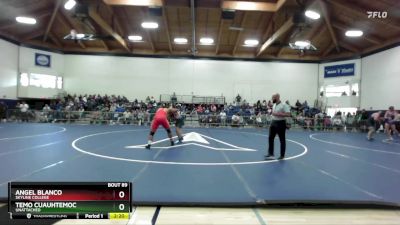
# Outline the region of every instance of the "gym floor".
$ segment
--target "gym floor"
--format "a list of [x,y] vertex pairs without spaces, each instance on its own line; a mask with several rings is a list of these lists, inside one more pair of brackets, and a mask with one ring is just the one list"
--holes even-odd
[[[185,139],[183,144],[170,147],[164,130],[160,128],[155,137],[156,142],[150,151],[144,148],[148,133],[149,127],[125,126],[46,124],[9,124],[0,124],[0,198],[7,199],[7,183],[11,181],[128,181],[133,182],[133,202],[137,205],[255,206],[276,203],[326,203],[400,205],[400,197],[398,187],[400,187],[400,143],[398,137],[392,142],[388,142],[383,134],[378,134],[374,142],[367,141],[364,133],[352,132],[326,132],[288,131],[287,136],[287,152],[285,160],[263,161],[267,146],[268,129],[184,128]],[[279,141],[275,140],[275,156],[279,157]]]

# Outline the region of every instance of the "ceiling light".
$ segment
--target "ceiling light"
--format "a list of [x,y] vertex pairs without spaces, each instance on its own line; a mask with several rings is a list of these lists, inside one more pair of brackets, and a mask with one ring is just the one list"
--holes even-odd
[[297,42],[292,43],[294,42],[289,42],[289,47],[294,50],[298,50],[303,51],[305,50],[310,51],[316,51],[317,49],[316,47],[312,45],[309,41],[295,41]]
[[131,41],[142,41],[142,36],[136,35],[130,35],[132,36],[128,36],[128,39]]
[[67,10],[71,10],[76,4],[76,1],[74,0],[69,0],[64,4],[64,8]]
[[147,0],[131,0],[128,2],[135,4],[137,6],[149,6],[151,1]]
[[296,41],[295,44],[296,46],[301,47],[306,47],[310,45],[310,43],[311,42],[302,40],[300,41]]
[[244,28],[243,27],[231,26],[230,25],[229,30],[242,31],[243,31]]
[[224,10],[230,10],[251,11],[267,11],[271,12],[271,11],[275,12],[282,5],[279,3],[271,3],[271,1],[267,2],[263,2],[259,1],[257,2],[251,2],[247,0],[222,0],[221,8]]
[[311,10],[307,10],[306,12],[305,10],[305,15],[309,18],[314,19],[312,20],[316,20],[320,18],[320,14],[316,12]]
[[363,32],[360,30],[350,30],[346,31],[345,35],[349,37],[359,37],[363,35]]
[[174,41],[176,44],[185,44],[189,41],[185,38],[175,38]]
[[154,29],[158,28],[158,23],[154,22],[144,22],[140,25],[144,28],[149,29]]
[[36,19],[28,17],[16,17],[16,21],[20,23],[29,24],[36,24]]
[[163,1],[161,0],[102,0],[107,4],[111,5],[132,6],[151,6],[162,7],[163,5]]
[[200,38],[200,43],[204,45],[210,45],[214,43],[214,40],[212,38],[206,37],[202,37],[204,38]]
[[71,33],[65,36],[64,39],[65,40],[75,40],[92,41],[98,39],[99,37],[93,34],[76,33],[75,30],[71,30]]
[[257,4],[253,2],[249,2],[239,1],[236,3],[236,7],[242,10],[257,10]]
[[259,41],[254,39],[248,39],[244,41],[245,46],[257,46],[259,43]]
[[85,34],[79,33],[80,34],[76,34],[76,38],[81,39],[85,37]]

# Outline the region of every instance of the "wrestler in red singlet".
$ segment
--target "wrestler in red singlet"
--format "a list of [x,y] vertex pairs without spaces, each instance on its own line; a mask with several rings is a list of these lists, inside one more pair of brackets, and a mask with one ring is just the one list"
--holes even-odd
[[151,145],[152,144],[154,135],[160,125],[164,127],[166,130],[172,146],[174,145],[174,142],[172,138],[172,134],[169,123],[168,118],[173,116],[177,111],[177,109],[173,108],[159,108],[156,112],[155,117],[154,115],[153,121],[151,126],[151,130],[148,139],[148,143],[146,146],[147,149],[150,149]]
[[163,108],[159,108],[156,112],[155,117],[154,115],[153,121],[151,127],[151,131],[155,133],[160,125],[161,125],[166,129],[170,129],[170,126],[168,120],[167,111],[168,109]]

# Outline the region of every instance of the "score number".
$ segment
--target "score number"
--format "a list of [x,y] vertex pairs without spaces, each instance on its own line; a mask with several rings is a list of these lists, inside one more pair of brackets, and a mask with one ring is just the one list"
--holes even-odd
[[127,207],[127,210],[124,209],[126,209],[126,205],[124,203],[120,203],[118,206],[118,208],[120,211],[127,211],[129,209],[129,207]]
[[[125,198],[125,192],[123,191],[119,191],[118,194],[118,198],[123,199]],[[121,211],[124,211],[125,209],[125,204],[122,203],[118,205],[118,209]]]

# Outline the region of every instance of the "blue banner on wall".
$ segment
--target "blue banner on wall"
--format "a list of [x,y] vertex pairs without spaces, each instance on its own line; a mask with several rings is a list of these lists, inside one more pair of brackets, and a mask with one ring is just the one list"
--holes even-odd
[[35,53],[35,64],[36,66],[51,67],[51,56],[49,55],[39,53]]
[[327,78],[333,77],[348,76],[354,76],[355,74],[355,64],[353,63],[349,64],[345,64],[329,66],[325,66],[324,69],[324,77]]

